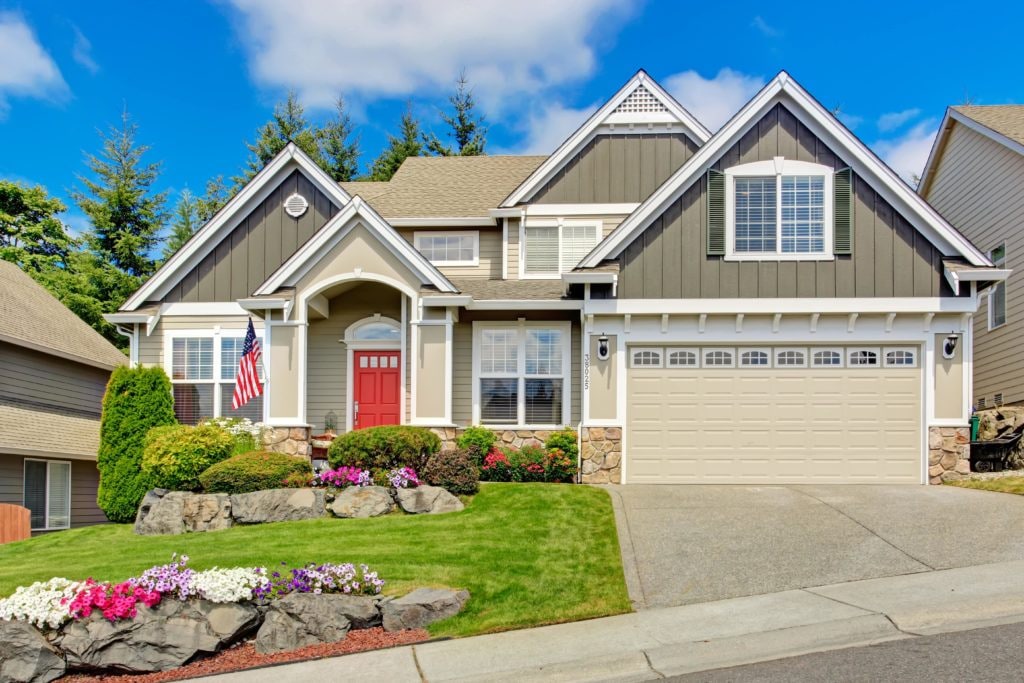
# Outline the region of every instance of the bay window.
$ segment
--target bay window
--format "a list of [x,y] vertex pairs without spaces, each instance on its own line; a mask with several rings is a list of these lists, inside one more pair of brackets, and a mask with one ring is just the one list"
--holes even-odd
[[[247,418],[254,422],[263,421],[263,396],[256,397],[236,411],[231,408],[234,386],[246,330],[232,330],[212,333],[208,331],[182,332],[168,338],[165,348],[170,352],[166,354],[167,371],[172,383],[176,417],[180,423],[194,425],[205,419],[213,417]],[[263,364],[260,360],[260,377],[263,382]]]
[[560,426],[569,423],[570,365],[570,327],[568,323],[554,322],[523,323],[474,323],[474,401],[474,422],[499,426]]
[[591,221],[528,222],[522,232],[522,277],[527,278],[556,278],[562,273],[571,271],[599,242],[601,235],[601,223]]

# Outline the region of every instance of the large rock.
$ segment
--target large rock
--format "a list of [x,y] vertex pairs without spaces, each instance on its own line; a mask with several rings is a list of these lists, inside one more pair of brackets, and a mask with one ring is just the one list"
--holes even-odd
[[66,668],[65,661],[59,653],[34,626],[25,622],[0,620],[0,680],[4,683],[46,683],[64,675]]
[[399,505],[405,512],[413,514],[433,514],[459,511],[464,509],[462,502],[456,497],[443,488],[427,485],[423,485],[413,488],[402,488],[396,489],[396,497]]
[[141,605],[135,619],[110,622],[96,611],[87,619],[69,624],[57,638],[56,644],[66,655],[68,667],[72,669],[95,669],[131,673],[163,671],[181,666],[198,655],[212,654],[247,635],[260,623],[260,613],[254,605],[241,603],[219,604],[201,600],[182,601],[174,599],[166,599],[151,609]]
[[452,616],[460,612],[470,596],[467,590],[454,590],[430,588],[420,588],[400,598],[382,604],[382,623],[385,631],[393,631],[423,628],[429,624]]
[[153,489],[146,494],[138,511],[134,529],[138,535],[159,535],[180,534],[188,532],[201,532],[229,528],[232,524],[229,495],[225,494],[199,494],[161,489]]
[[330,507],[332,513],[337,517],[350,518],[365,518],[383,515],[394,509],[395,503],[388,489],[380,486],[348,487],[339,493]]
[[351,628],[367,628],[381,624],[380,612],[375,598],[334,594],[292,593],[272,603],[256,636],[255,645],[257,653],[266,654],[287,651],[314,644],[340,641],[344,639]]
[[230,496],[230,507],[231,515],[235,522],[241,524],[252,524],[301,520],[322,517],[325,513],[324,491],[304,488],[302,489],[274,489],[234,495]]

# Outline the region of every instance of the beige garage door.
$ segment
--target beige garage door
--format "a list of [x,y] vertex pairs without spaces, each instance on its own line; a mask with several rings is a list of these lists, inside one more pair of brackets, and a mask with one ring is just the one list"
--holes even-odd
[[876,347],[819,349],[631,347],[628,375],[627,481],[631,483],[919,483],[921,479],[921,379],[917,349]]

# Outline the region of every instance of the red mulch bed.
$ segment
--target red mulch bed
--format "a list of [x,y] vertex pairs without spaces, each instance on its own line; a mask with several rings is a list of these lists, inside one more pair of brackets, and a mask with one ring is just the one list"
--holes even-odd
[[244,642],[212,656],[192,662],[174,670],[145,674],[112,674],[108,675],[74,674],[60,678],[58,683],[85,683],[104,682],[141,683],[161,683],[196,677],[237,671],[275,664],[315,659],[422,642],[430,638],[426,630],[407,630],[389,633],[378,627],[350,631],[345,640],[334,643],[317,644],[291,651],[267,655],[256,653],[252,641]]

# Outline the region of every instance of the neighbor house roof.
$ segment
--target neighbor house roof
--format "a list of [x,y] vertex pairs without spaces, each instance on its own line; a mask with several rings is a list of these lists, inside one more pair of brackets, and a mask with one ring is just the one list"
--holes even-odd
[[340,183],[345,192],[363,197],[381,216],[390,221],[397,218],[489,218],[489,210],[494,208],[545,160],[546,156],[520,156],[489,155],[460,157],[408,157],[389,182],[372,182],[356,181]]
[[994,131],[1024,146],[1024,105],[963,105],[951,107],[953,110]]
[[52,407],[0,397],[0,453],[32,456],[37,455],[60,456],[78,459],[95,459],[99,448],[100,421],[98,416],[64,410],[55,411]]
[[15,264],[0,259],[0,340],[78,362],[106,369],[111,369],[126,362],[126,356],[65,306]]

